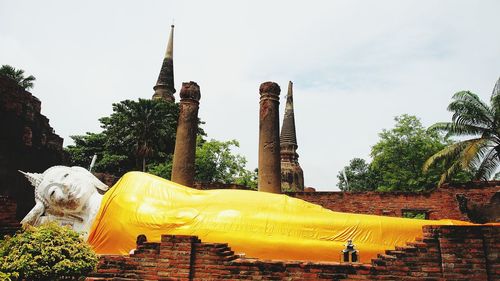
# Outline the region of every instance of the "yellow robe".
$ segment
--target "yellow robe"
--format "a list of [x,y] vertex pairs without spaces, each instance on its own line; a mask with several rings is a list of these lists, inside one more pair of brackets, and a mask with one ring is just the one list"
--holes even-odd
[[204,242],[213,242],[228,243],[235,253],[243,253],[247,256],[266,259],[306,260],[319,261],[340,261],[340,253],[348,239],[352,239],[360,253],[361,261],[368,262],[378,254],[416,239],[422,236],[422,225],[439,225],[468,224],[460,221],[445,220],[433,221],[335,212],[305,201],[287,196],[261,192],[241,190],[199,190],[186,187],[149,174],[138,172],[131,172],[126,174],[105,194],[99,211],[89,233],[88,241],[98,254],[127,254],[134,248],[137,235],[145,234],[149,242],[160,241],[161,234],[196,235]]

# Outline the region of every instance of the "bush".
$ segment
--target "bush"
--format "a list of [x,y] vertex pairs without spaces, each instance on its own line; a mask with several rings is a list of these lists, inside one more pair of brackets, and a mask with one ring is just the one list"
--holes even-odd
[[0,241],[0,278],[7,280],[11,279],[28,280],[77,280],[81,277],[86,275],[94,270],[98,260],[97,256],[90,247],[80,238],[79,234],[68,227],[61,227],[54,223],[50,223],[37,227],[30,227],[12,237],[8,237],[4,240]]

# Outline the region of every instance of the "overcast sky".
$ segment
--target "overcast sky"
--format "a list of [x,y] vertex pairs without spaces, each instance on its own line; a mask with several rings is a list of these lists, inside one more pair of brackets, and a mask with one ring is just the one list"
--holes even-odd
[[42,101],[42,114],[47,115],[54,130],[70,144],[69,136],[100,131],[98,118],[111,114],[111,103],[127,99],[150,98],[162,63],[171,24],[175,20],[174,51],[175,86],[178,92],[182,82],[195,81],[200,85],[202,95],[199,115],[206,123],[204,128],[210,138],[221,140],[237,139],[241,146],[237,151],[248,159],[248,169],[257,168],[259,87],[262,82],[275,81],[282,87],[280,119],[283,114],[287,83],[293,81],[299,161],[304,170],[305,184],[320,190],[336,190],[336,174],[354,157],[369,159],[370,148],[378,141],[378,134],[383,128],[392,129],[394,116],[406,113],[416,115],[427,126],[439,121],[450,121],[451,115],[445,110],[455,91],[471,90],[487,101],[500,74],[500,1],[214,1],[22,1],[0,0],[0,64],[9,64],[35,76],[37,80],[32,93]]

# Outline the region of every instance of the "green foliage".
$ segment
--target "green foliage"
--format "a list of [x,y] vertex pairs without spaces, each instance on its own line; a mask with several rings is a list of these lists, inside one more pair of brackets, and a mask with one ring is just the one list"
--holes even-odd
[[64,149],[69,153],[71,160],[71,164],[76,166],[87,167],[90,165],[93,155],[97,155],[98,160],[95,165],[93,170],[103,172],[105,171],[114,174],[122,174],[134,167],[135,162],[129,160],[129,156],[116,154],[118,152],[106,149],[108,146],[108,138],[105,133],[88,133],[85,135],[71,136],[75,144],[67,147]]
[[[110,116],[99,119],[104,130],[100,133],[86,133],[86,135],[72,136],[74,143],[65,149],[70,156],[71,164],[84,167],[88,167],[94,154],[96,154],[98,159],[94,167],[94,171],[108,173],[119,176],[130,170],[142,170],[169,179],[171,175],[173,155],[179,110],[178,104],[170,103],[159,100],[148,100],[140,99],[136,101],[127,100],[113,104],[113,112]],[[236,183],[256,188],[256,173],[245,169],[246,160],[243,156],[232,153],[231,148],[238,147],[239,143],[235,140],[224,142],[214,140],[208,141],[203,140],[204,131],[198,126],[198,135],[196,151],[196,181],[207,182]],[[199,124],[204,124],[200,120]]]
[[[435,131],[427,132],[417,117],[404,114],[395,118],[395,127],[390,130],[384,129],[379,135],[380,139],[372,148],[371,153],[372,161],[369,165],[362,159],[353,159],[345,169],[349,184],[349,190],[354,191],[374,190],[381,191],[409,191],[416,192],[431,189],[439,182],[440,174],[439,166],[428,169],[425,174],[422,169],[424,163],[430,156],[444,148],[449,142]],[[465,181],[470,180],[470,174],[461,171],[452,179],[456,181]],[[338,185],[341,190],[346,190],[346,184],[342,170],[338,175],[339,181]]]
[[199,138],[197,144],[195,165],[196,169],[196,173],[195,180],[201,182],[210,182],[233,183],[245,169],[246,159],[240,155],[235,155],[231,153],[231,147],[239,147],[239,143],[235,140],[232,140],[224,142],[216,140],[204,141]]
[[258,169],[256,168],[252,171],[251,171],[244,169],[240,171],[239,177],[238,177],[234,179],[234,183],[248,187],[253,190],[257,190],[258,188]]
[[98,261],[97,257],[90,247],[79,236],[79,234],[67,227],[61,227],[54,223],[43,225],[39,227],[31,227],[22,232],[15,235],[0,242],[0,272],[3,272],[5,278],[18,278],[21,280],[52,280],[71,279],[75,280],[93,271]]
[[439,179],[439,172],[434,169],[424,174],[422,170],[423,164],[427,158],[444,147],[444,140],[435,132],[427,132],[417,117],[406,115],[395,117],[396,124],[394,128],[390,130],[384,130],[379,134],[380,138],[379,142],[372,147],[371,155],[372,159],[371,168],[376,175],[376,185],[378,190],[383,191],[392,191],[396,190],[407,191],[418,191],[433,188]]
[[[231,150],[234,147],[239,147],[239,143],[235,140],[225,141],[226,142],[214,140],[206,141],[199,137],[197,138],[195,167],[195,181],[201,182],[235,183],[247,186],[256,190],[257,183],[256,178],[257,178],[256,171],[252,172],[245,169],[246,159],[242,156],[237,154],[233,154]],[[155,165],[151,165],[148,172],[169,179],[172,169],[172,158],[170,157],[166,162]]]
[[[474,178],[480,180],[489,180],[497,172],[500,160],[500,78],[495,85],[491,96],[489,105],[481,100],[476,94],[468,91],[462,91],[457,93],[453,96],[453,100],[448,107],[448,111],[453,112],[452,122],[443,122],[437,123],[430,127],[428,131],[435,132],[445,132],[447,137],[460,137],[463,139],[447,146],[434,154],[425,162],[424,169],[426,171],[442,164],[440,183],[447,181],[459,172],[464,170],[474,174]],[[463,138],[471,136],[474,138],[466,139]]]
[[2,67],[0,67],[0,75],[6,76],[14,80],[18,83],[18,85],[22,87],[26,90],[28,90],[34,87],[34,83],[33,83],[36,79],[33,75],[27,76],[29,77],[24,77],[24,70],[20,69],[16,69],[13,67],[9,65],[2,65]]
[[0,280],[3,281],[7,281],[16,280],[19,276],[20,275],[16,272],[11,273],[9,272],[1,272],[0,270]]
[[[375,190],[376,188],[374,180],[376,178],[368,163],[364,159],[358,158],[354,158],[350,161],[349,166],[345,166],[343,171],[339,171],[337,175],[338,181],[339,179],[337,186],[343,191],[366,191]],[[347,178],[346,180],[345,175]]]
[[426,213],[422,211],[418,211],[414,210],[415,211],[409,210],[402,212],[402,216],[403,218],[420,219],[427,219]]
[[119,152],[114,155],[128,155],[132,150],[135,160],[135,168],[145,171],[147,158],[161,158],[165,156],[165,153],[172,153],[175,143],[175,136],[177,127],[178,113],[178,105],[160,100],[140,99],[137,101],[127,100],[113,104],[113,113],[108,117],[104,117],[100,119],[105,134],[108,140],[107,146],[113,151]]
[[[119,176],[128,171],[135,170],[145,170],[147,162],[155,163],[164,162],[168,156],[172,154],[174,149],[178,115],[178,105],[160,100],[152,100],[140,99],[136,101],[127,100],[113,104],[113,112],[110,116],[101,118],[100,121],[104,130],[100,133],[87,133],[86,135],[72,136],[75,144],[67,147],[65,151],[69,153],[72,165],[88,167],[94,154],[98,156],[94,171],[110,173]],[[204,133],[202,129],[198,129],[200,133]]]
[[168,156],[165,162],[156,164],[157,163],[151,164],[148,167],[148,173],[150,173],[161,177],[167,179],[171,179],[172,168],[173,164],[173,155],[168,155]]

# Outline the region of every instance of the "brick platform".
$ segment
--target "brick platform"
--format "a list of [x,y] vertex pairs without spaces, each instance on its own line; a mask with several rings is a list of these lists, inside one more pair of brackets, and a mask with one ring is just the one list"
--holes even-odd
[[120,280],[293,280],[462,280],[497,280],[500,275],[500,263],[499,250],[500,226],[427,226],[423,228],[424,237],[406,246],[387,251],[369,264],[315,263],[304,261],[281,261],[259,260],[236,256],[227,244],[205,243],[193,236],[181,236],[163,235],[160,243],[145,243],[135,254],[128,256],[102,256],[96,273],[86,280],[91,281]]

